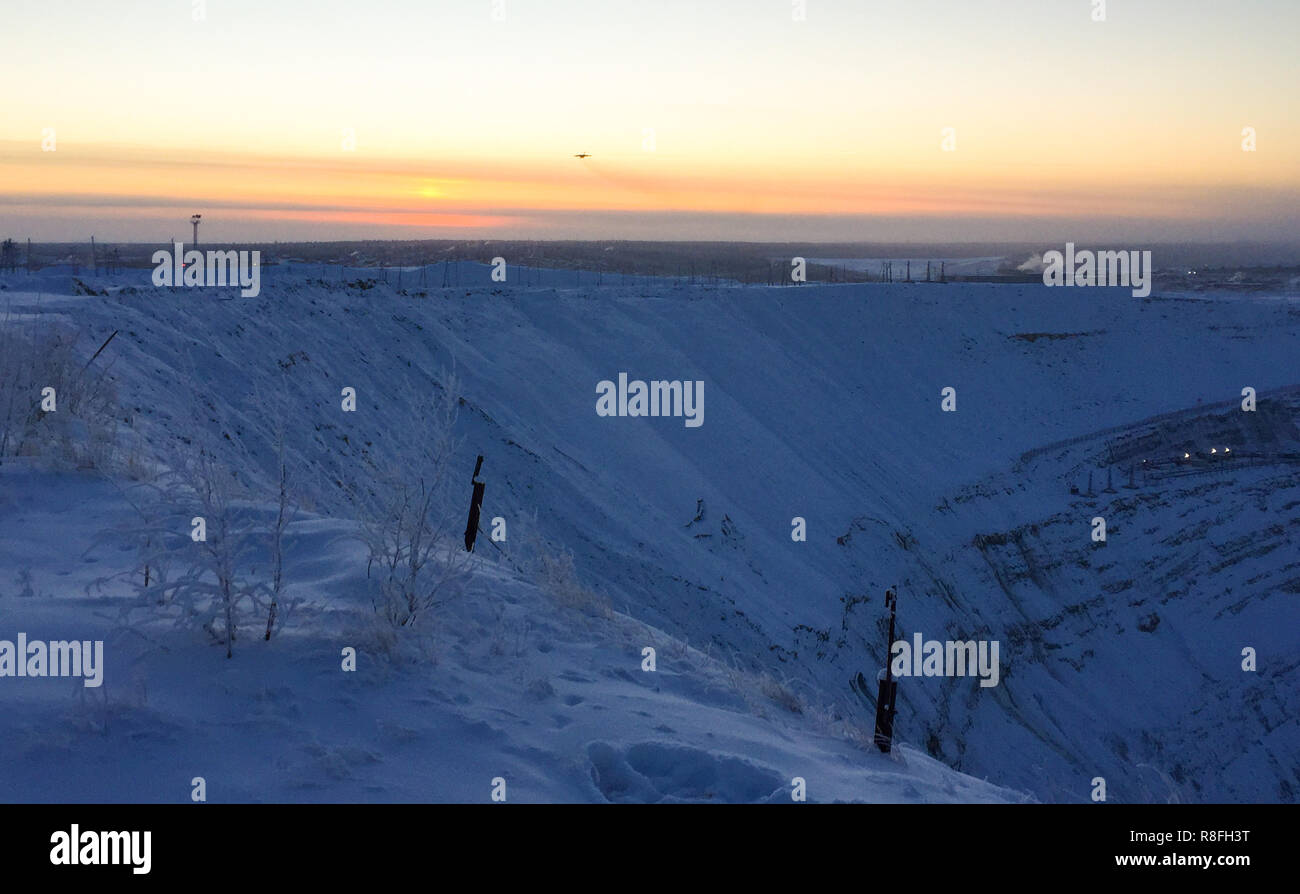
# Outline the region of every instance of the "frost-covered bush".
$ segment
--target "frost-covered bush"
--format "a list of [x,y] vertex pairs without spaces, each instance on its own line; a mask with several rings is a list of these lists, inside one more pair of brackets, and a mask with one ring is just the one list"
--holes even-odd
[[130,577],[140,599],[171,614],[178,625],[199,627],[225,646],[230,657],[240,623],[257,604],[263,589],[244,573],[260,554],[259,527],[250,505],[251,491],[236,471],[226,466],[206,446],[176,444],[163,459],[168,468],[153,481],[139,487],[145,493],[138,505],[142,523],[131,531],[140,543],[137,566]]
[[[138,597],[134,607],[146,607],[173,620],[177,625],[204,630],[231,655],[242,628],[252,628],[250,634],[269,640],[294,604],[284,599],[283,541],[296,512],[286,459],[283,424],[274,426],[274,478],[269,482],[255,476],[255,465],[238,438],[229,437],[230,423],[211,401],[204,407],[195,402],[180,429],[158,451],[159,471],[131,488],[127,495],[139,515],[126,532],[138,545],[137,561],[128,578]],[[205,417],[216,426],[208,432],[198,421]],[[222,445],[220,454],[212,447]]]
[[452,460],[458,445],[453,433],[458,414],[459,384],[453,373],[445,373],[426,411],[392,433],[392,441],[384,447],[383,458],[372,462],[368,478],[347,488],[358,520],[358,535],[367,550],[367,578],[375,611],[394,627],[413,627],[463,592],[470,576],[472,555],[464,550],[460,529],[460,506],[465,494],[453,486]]
[[87,367],[84,354],[94,350],[78,330],[62,324],[32,323],[7,313],[0,320],[0,463],[7,457],[28,456],[44,458],[59,466],[73,468],[105,469],[113,464],[116,435],[116,395],[106,372],[108,363]]
[[589,615],[607,618],[613,617],[612,606],[606,597],[583,584],[577,573],[572,551],[562,547],[552,547],[540,539],[533,525],[525,541],[525,548],[529,558],[527,567],[536,586],[559,605]]

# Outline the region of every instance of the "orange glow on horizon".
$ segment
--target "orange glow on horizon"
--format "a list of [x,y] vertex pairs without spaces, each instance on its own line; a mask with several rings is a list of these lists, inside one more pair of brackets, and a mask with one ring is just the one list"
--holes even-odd
[[1210,213],[1250,182],[1222,187],[1136,170],[1104,178],[1066,165],[1027,167],[1012,171],[953,164],[945,171],[919,165],[875,171],[861,159],[815,167],[789,164],[760,172],[754,162],[732,166],[689,164],[670,156],[641,159],[555,159],[528,164],[456,159],[433,162],[352,156],[299,158],[198,152],[189,160],[161,159],[156,151],[118,147],[61,147],[56,157],[31,152],[31,147],[0,143],[0,192],[14,204],[112,207],[121,216],[134,207],[166,208],[175,205],[244,209],[263,218],[385,224],[406,227],[486,227],[518,221],[514,211],[603,211],[821,215],[1034,216],[1100,215],[1181,218]]

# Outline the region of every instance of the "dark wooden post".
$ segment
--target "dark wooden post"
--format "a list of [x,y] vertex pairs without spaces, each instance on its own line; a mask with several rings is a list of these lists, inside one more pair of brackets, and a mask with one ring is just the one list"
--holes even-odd
[[874,742],[883,753],[891,752],[894,719],[896,712],[897,681],[892,676],[892,645],[894,640],[897,597],[895,589],[890,588],[886,593],[886,604],[890,610],[889,631],[886,649],[884,676],[880,678],[877,697]]
[[480,454],[477,458],[476,466],[472,478],[473,489],[472,494],[472,500],[467,525],[464,537],[466,551],[473,552],[479,525],[480,510],[485,490],[485,483],[477,480],[478,475],[482,465],[484,457]]

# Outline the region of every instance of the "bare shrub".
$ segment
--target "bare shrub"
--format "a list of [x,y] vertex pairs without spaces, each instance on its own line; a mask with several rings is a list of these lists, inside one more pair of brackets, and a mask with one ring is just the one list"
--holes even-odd
[[367,548],[367,577],[372,583],[372,605],[392,627],[412,627],[465,590],[473,556],[462,548],[458,528],[459,513],[451,508],[455,504],[451,465],[458,443],[454,436],[460,386],[453,372],[445,374],[427,412],[417,414],[412,423],[394,432],[395,443],[386,450],[388,459],[372,464],[372,480],[365,486],[354,485],[348,490],[359,522],[358,536]]
[[758,687],[763,696],[787,711],[796,714],[803,714],[803,704],[798,695],[784,683],[765,671],[758,676]]
[[848,741],[861,750],[874,752],[874,717],[850,711],[847,715],[834,705],[822,705],[812,704],[804,707],[802,713],[818,731],[830,736]]
[[559,606],[593,616],[610,619],[615,616],[609,600],[582,583],[577,574],[572,551],[562,547],[554,548],[542,541],[533,524],[525,538],[525,547],[529,560],[526,566],[535,584]]
[[[258,601],[260,587],[245,576],[244,569],[259,555],[258,530],[249,502],[252,492],[236,471],[227,466],[206,446],[177,446],[164,458],[168,468],[151,483],[139,485],[149,492],[145,502],[137,504],[143,523],[132,530],[141,542],[132,582],[142,600],[162,608],[175,610],[177,624],[198,626],[224,645],[230,658],[243,612]],[[203,537],[196,540],[199,520],[202,524]]]
[[[116,435],[116,395],[104,367],[88,367],[82,355],[94,350],[80,331],[69,325],[23,319],[7,311],[0,323],[0,462],[7,456],[40,456],[66,468],[105,469],[113,464]],[[53,389],[54,412],[47,412],[41,405],[47,388]]]
[[[263,493],[251,478],[254,465],[240,438],[230,436],[233,426],[214,402],[198,403],[197,397],[178,425],[182,432],[161,446],[158,457],[160,468],[151,477],[131,487],[127,496],[139,516],[125,531],[138,545],[137,560],[128,577],[137,597],[134,608],[145,607],[169,616],[180,626],[200,628],[225,647],[230,658],[241,626],[263,617],[266,640],[283,618],[285,605],[282,540],[294,514],[281,436],[276,443],[277,472],[275,514],[269,518]],[[252,568],[269,566],[269,576],[254,575]]]

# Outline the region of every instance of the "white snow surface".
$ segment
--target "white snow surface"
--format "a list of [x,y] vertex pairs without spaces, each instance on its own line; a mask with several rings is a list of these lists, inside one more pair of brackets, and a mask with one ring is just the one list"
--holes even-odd
[[[123,614],[130,546],[108,533],[131,516],[131,482],[29,456],[0,462],[0,638],[105,639],[105,685],[89,690],[78,680],[0,679],[0,801],[186,801],[197,776],[213,801],[486,801],[500,776],[512,801],[789,801],[793,778],[805,779],[809,801],[1087,801],[1099,775],[1113,801],[1294,801],[1300,786],[1300,553],[1300,466],[1275,458],[1296,449],[1297,303],[1129,296],[1128,291],[985,284],[887,284],[711,288],[667,282],[580,288],[491,284],[486,269],[467,264],[460,288],[397,287],[356,270],[297,265],[264,269],[260,297],[231,300],[231,290],[153,289],[144,270],[111,277],[28,276],[0,293],[11,326],[54,315],[83,329],[87,355],[115,329],[121,332],[96,362],[118,389],[124,443],[145,451],[169,437],[196,393],[220,405],[234,431],[208,431],[215,450],[229,433],[253,455],[271,505],[271,422],[252,389],[284,373],[292,396],[290,463],[315,490],[288,533],[288,589],[301,602],[269,643],[251,625],[230,659],[202,633]],[[529,532],[574,552],[579,578],[613,605],[607,616],[558,605],[481,536],[470,587],[419,633],[387,631],[363,595],[366,559],[335,478],[353,474],[367,445],[395,444],[453,362],[461,379],[465,504],[475,453],[486,456],[484,517],[508,520],[507,552]],[[900,586],[899,638],[999,640],[1002,680],[988,689],[972,678],[902,679],[896,754],[883,756],[863,740],[872,715],[847,684],[859,671],[872,681],[885,651],[882,592]],[[680,418],[598,418],[595,383],[623,372],[631,378],[704,381],[704,425],[688,429]],[[1127,484],[1128,465],[1198,439],[1265,451],[1276,459]],[[1250,418],[1236,406],[1243,386],[1258,388],[1261,413]],[[340,412],[342,387],[357,388],[358,412]],[[940,389],[956,388],[957,413],[940,411]],[[358,649],[358,672],[341,672],[340,651]],[[1104,547],[1090,540],[1095,515],[1110,526]],[[792,517],[807,519],[808,542],[791,541]],[[1242,648],[1258,650],[1259,670],[1241,671]],[[658,670],[641,670],[643,647],[656,648]]]

